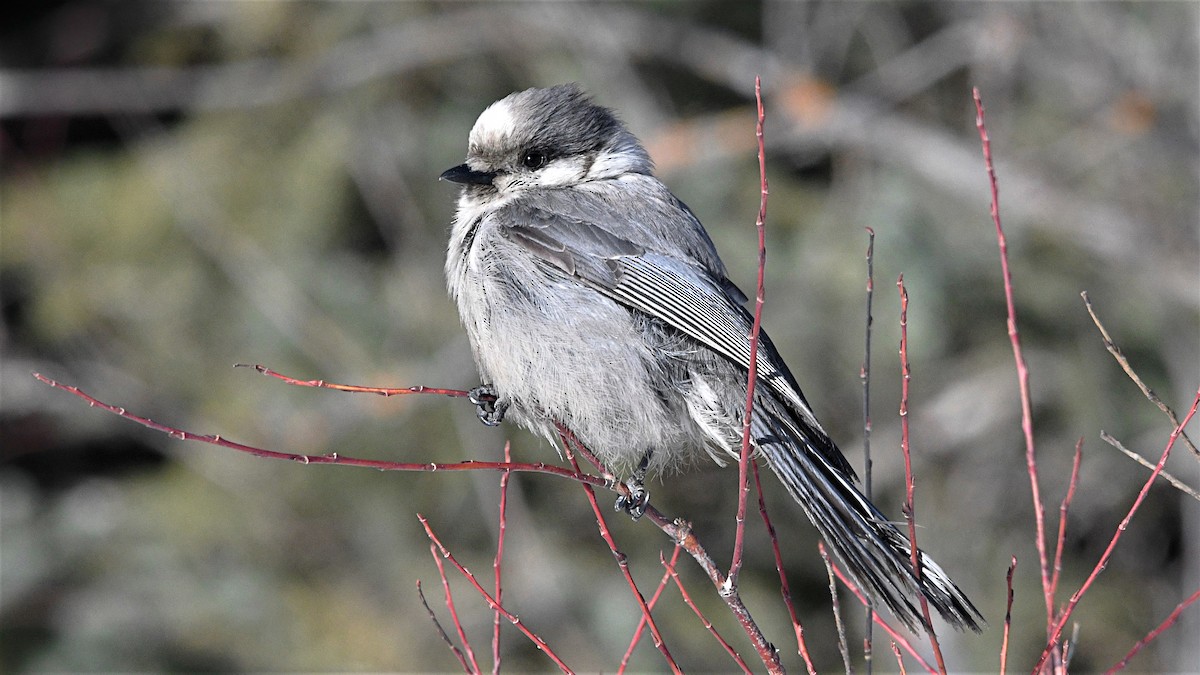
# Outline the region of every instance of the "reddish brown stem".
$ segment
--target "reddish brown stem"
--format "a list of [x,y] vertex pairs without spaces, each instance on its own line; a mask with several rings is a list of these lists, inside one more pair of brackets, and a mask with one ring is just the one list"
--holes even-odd
[[[502,601],[502,592],[501,575],[507,520],[507,495],[511,472],[505,471],[501,476],[500,482],[499,515],[496,553],[493,561],[494,581],[494,595],[498,603]],[[500,639],[501,614],[496,610],[493,619],[493,636],[492,641],[493,663],[493,675],[499,675],[501,668]],[[504,451],[504,462],[511,463],[511,444],[506,441]]]
[[1052,597],[1056,596],[1062,568],[1062,557],[1065,545],[1066,528],[1069,508],[1074,496],[1078,482],[1081,459],[1081,452],[1084,439],[1080,437],[1076,443],[1072,468],[1067,491],[1060,505],[1059,524],[1056,543],[1050,591]]
[[[916,535],[915,504],[914,496],[915,480],[912,472],[908,404],[911,371],[908,358],[907,323],[908,295],[903,282],[903,275],[899,276],[897,283],[900,297],[900,348],[899,352],[902,372],[902,386],[900,406],[901,432],[901,444],[905,473],[905,501],[903,509],[908,528],[911,562],[915,578],[919,587],[922,576],[921,552],[918,546]],[[917,596],[926,625],[929,639],[940,673],[945,674],[946,670],[944,659],[936,633],[933,626],[927,600],[923,593],[918,592]]]
[[749,468],[751,453],[751,424],[757,375],[757,359],[762,310],[765,296],[764,277],[766,260],[765,223],[768,193],[766,173],[764,135],[763,131],[765,116],[761,93],[761,78],[756,77],[755,88],[757,107],[756,133],[761,187],[760,206],[756,222],[758,238],[758,267],[754,316],[750,336],[750,349],[741,452],[739,460],[739,487],[734,548],[730,567],[727,577],[727,593],[735,590],[743,560],[745,525],[749,488]]
[[1171,627],[1186,608],[1200,599],[1200,589],[1196,589],[1187,599],[1180,603],[1176,607],[1166,619],[1135,644],[1122,660],[1107,671],[1107,675],[1123,670],[1131,659],[1145,646],[1155,640],[1162,632]]
[[752,673],[749,667],[736,651],[716,630],[713,624],[709,621],[695,604],[679,578],[673,564],[664,563],[667,568],[667,572],[674,581],[681,594],[683,599],[701,621],[704,626],[737,664],[746,675]]
[[[652,615],[651,610],[631,574],[627,557],[617,546],[601,510],[592,487],[584,483],[583,487],[595,517],[602,538],[608,546],[633,596],[652,635],[655,647],[660,651],[673,673],[681,674],[682,671],[673,658]],[[565,437],[561,439],[565,448],[566,456],[574,469],[578,472],[580,468],[571,445],[579,440],[573,436],[569,439]]]
[[481,586],[476,578],[463,566],[458,562],[435,534],[425,517],[418,513],[418,518],[431,541],[436,545],[442,556],[454,566],[493,609],[501,613],[539,649],[543,652],[565,673],[575,672],[563,662],[544,640],[531,631],[520,619],[508,611]]
[[976,124],[980,136],[991,195],[990,211],[998,242],[1007,311],[1007,327],[1017,371],[1021,406],[1021,424],[1025,442],[1025,454],[1027,470],[1030,481],[1036,528],[1036,540],[1047,620],[1048,633],[1054,620],[1054,599],[1051,591],[1050,570],[1045,538],[1044,510],[1040,493],[1032,420],[1032,409],[1028,368],[1023,355],[1017,324],[1012,277],[1008,259],[1007,241],[1003,230],[999,209],[998,184],[991,152],[990,139],[987,133],[983,105],[978,88],[973,88],[973,97],[977,113]]
[[752,462],[753,477],[758,499],[760,513],[772,545],[772,550],[777,571],[780,581],[780,590],[793,626],[797,642],[798,651],[801,656],[810,675],[817,675],[804,638],[804,629],[799,619],[783,563],[781,551],[776,531],[767,511],[761,483],[759,468],[757,462]]
[[420,385],[406,388],[392,388],[376,387],[331,383],[320,379],[314,380],[301,380],[281,374],[260,364],[239,364],[234,364],[234,368],[252,368],[262,374],[295,386],[321,388],[354,393],[370,393],[388,397],[397,395],[424,394],[443,395],[453,397],[467,397],[470,393],[462,390],[428,387]]
[[904,665],[902,656],[895,642],[893,640],[891,643],[891,648],[895,657],[896,658],[900,674],[902,675],[906,675],[906,669]]
[[469,672],[477,675],[481,672],[476,658],[457,613],[448,579],[446,575],[443,562],[438,553],[437,547],[431,543],[430,550],[439,574],[443,587],[444,601],[451,618],[451,622],[457,633],[466,655],[466,660],[469,664]]
[[545,473],[589,484],[598,487],[608,487],[608,482],[603,478],[569,470],[563,467],[539,462],[527,463],[467,461],[452,463],[409,463],[364,459],[342,456],[335,452],[323,455],[307,455],[269,450],[227,440],[218,435],[202,435],[169,426],[132,413],[123,408],[104,403],[76,387],[62,384],[35,372],[35,378],[52,387],[64,391],[84,400],[92,407],[96,407],[165,434],[177,440],[196,441],[227,448],[262,458],[289,460],[305,464],[329,464],[355,466],[387,471],[415,471],[422,472],[487,470],[492,471]]
[[[453,463],[405,463],[344,457],[334,453],[323,455],[305,455],[268,450],[226,440],[217,435],[200,435],[156,422],[98,400],[75,387],[62,384],[35,372],[34,377],[45,384],[73,395],[96,407],[170,436],[178,440],[192,440],[219,446],[263,458],[290,460],[307,464],[330,464],[355,466],[387,471],[422,471],[426,472],[488,470],[492,471],[544,473],[628,494],[628,487],[614,480],[609,471],[602,477],[572,471],[562,467],[544,463],[525,463],[468,461]],[[778,653],[765,636],[736,592],[729,592],[724,576],[685,521],[668,518],[650,504],[644,517],[654,524],[691,555],[709,577],[736,620],[741,626],[770,673],[783,673]],[[579,444],[581,453],[586,448]]]
[[1106,568],[1117,543],[1163,468],[1177,440],[1200,406],[1200,390],[1198,390],[1189,410],[1180,424],[1174,429],[1166,446],[1155,468],[1142,487],[1126,515],[1119,524],[1101,557],[1079,589],[1075,592],[1053,626],[1046,646],[1033,670],[1035,674],[1039,672],[1049,656],[1055,649],[1062,631],[1079,601],[1102,571]]
[[[623,656],[617,672],[620,675],[624,673],[635,649],[640,640],[647,622],[644,614],[639,621],[626,652]],[[670,570],[665,571],[655,592],[648,602],[648,606],[653,610],[671,578]],[[681,546],[675,545],[669,566],[673,568],[677,561],[682,550]],[[664,559],[663,564],[667,565]]]
[[[874,613],[875,624],[883,628],[892,640],[897,643],[929,673],[933,675],[937,675],[937,670],[932,667],[916,650],[907,639],[901,635],[884,620],[879,613]],[[841,570],[838,565],[830,561],[831,567],[840,582],[865,606],[868,598],[858,588]],[[823,543],[819,543],[818,547],[823,557],[827,557]]]
[[1006,610],[1000,657],[1000,667],[999,671],[1000,675],[1005,675],[1007,662],[1008,649],[1011,624],[1011,613],[1014,596],[1013,585],[1013,578],[1017,564],[1017,560],[1016,556],[1012,556],[1010,565],[1007,572],[1006,579],[1007,595]]

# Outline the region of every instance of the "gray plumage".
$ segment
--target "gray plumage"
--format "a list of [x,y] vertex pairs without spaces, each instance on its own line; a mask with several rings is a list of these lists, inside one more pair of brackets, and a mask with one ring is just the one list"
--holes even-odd
[[[615,471],[631,471],[647,458],[652,473],[686,464],[706,454],[721,465],[740,454],[752,318],[703,227],[690,210],[653,175],[649,155],[609,110],[593,104],[574,84],[514,93],[484,110],[471,132],[466,164],[449,170],[441,177],[463,184],[448,250],[445,272],[483,380],[496,395],[497,420],[502,414],[552,441],[561,422]],[[919,591],[951,625],[979,630],[982,620],[976,608],[931,559],[923,555],[921,581],[912,573],[908,540],[855,488],[855,473],[814,416],[799,387],[766,333],[760,334],[752,442],[852,576],[912,629],[925,624],[910,598]]]

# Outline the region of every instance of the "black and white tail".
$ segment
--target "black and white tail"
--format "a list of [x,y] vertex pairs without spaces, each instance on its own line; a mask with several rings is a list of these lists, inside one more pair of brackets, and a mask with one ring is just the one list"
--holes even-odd
[[757,395],[753,434],[760,450],[779,479],[803,509],[856,584],[884,604],[910,629],[929,628],[912,598],[919,592],[945,620],[957,628],[979,632],[985,623],[977,609],[941,568],[928,556],[920,551],[921,571],[919,580],[912,567],[910,542],[856,488],[853,474],[837,449],[819,429],[812,429],[796,416],[770,392]]

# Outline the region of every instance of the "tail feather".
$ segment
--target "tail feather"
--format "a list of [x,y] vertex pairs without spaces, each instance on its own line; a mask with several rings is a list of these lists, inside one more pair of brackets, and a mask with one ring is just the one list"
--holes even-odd
[[801,506],[853,580],[881,602],[911,630],[930,628],[911,598],[920,592],[946,621],[960,629],[968,628],[978,633],[985,623],[978,611],[966,596],[931,558],[920,551],[921,573],[919,579],[912,569],[910,542],[856,489],[852,477],[834,467],[808,437],[813,431],[800,429],[797,422],[773,396],[759,397],[752,431],[757,444],[774,472],[792,496]]

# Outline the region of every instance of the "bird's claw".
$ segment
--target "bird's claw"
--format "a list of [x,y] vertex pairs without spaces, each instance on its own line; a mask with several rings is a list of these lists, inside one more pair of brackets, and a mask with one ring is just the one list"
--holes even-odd
[[631,477],[624,482],[629,491],[628,495],[622,495],[617,498],[614,506],[614,510],[626,512],[635,522],[644,515],[649,502],[649,493],[645,488],[641,480],[636,477]]
[[489,384],[482,384],[468,391],[468,398],[477,408],[477,416],[482,423],[488,426],[497,426],[503,421],[509,403],[499,400],[495,388]]
[[631,475],[624,483],[628,491],[628,495],[619,496],[614,506],[615,510],[625,512],[635,521],[639,520],[645,513],[649,502],[649,493],[644,486],[644,480],[647,473],[651,457],[653,451],[647,451]]

